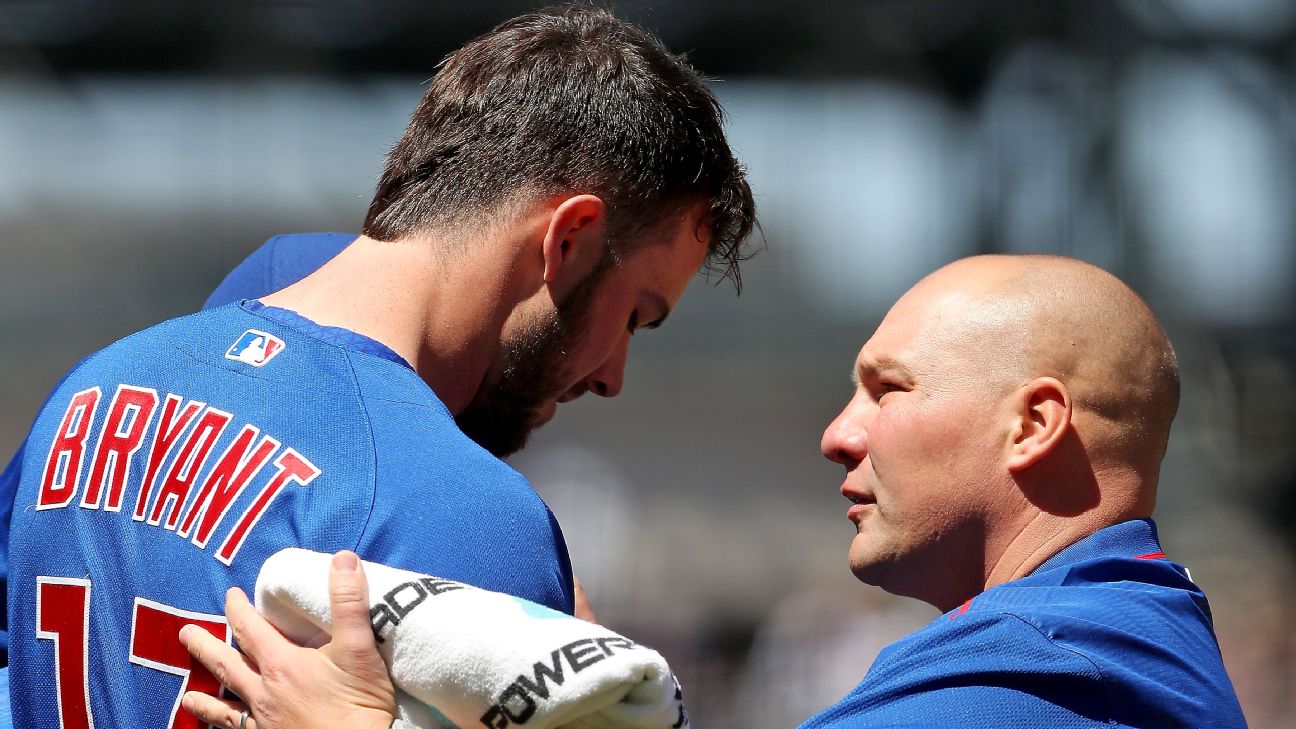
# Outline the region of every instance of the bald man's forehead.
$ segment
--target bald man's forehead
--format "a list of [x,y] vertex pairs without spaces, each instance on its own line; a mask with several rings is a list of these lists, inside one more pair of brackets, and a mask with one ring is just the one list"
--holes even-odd
[[919,294],[913,296],[905,295],[886,316],[864,346],[858,359],[860,364],[875,369],[884,365],[893,367],[906,364],[916,357],[931,358],[930,350],[946,338],[942,333],[958,325],[962,304],[960,297],[948,294],[936,297]]
[[936,388],[1009,383],[1020,379],[1029,342],[1028,326],[1022,322],[1022,308],[984,294],[981,280],[964,287],[957,282],[926,279],[898,301],[863,348],[857,360],[857,377],[866,379],[870,372],[882,373],[886,367],[899,378]]
[[905,294],[892,308],[879,326],[874,336],[889,339],[903,339],[916,342],[938,337],[946,341],[957,341],[963,336],[973,336],[987,325],[1001,324],[1014,317],[1015,307],[996,305],[988,299],[975,283],[969,286],[959,285],[947,285],[942,281],[925,281]]

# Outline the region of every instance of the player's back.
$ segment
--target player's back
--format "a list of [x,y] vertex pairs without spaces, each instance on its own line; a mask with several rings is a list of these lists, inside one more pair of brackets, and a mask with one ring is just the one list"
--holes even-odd
[[[263,559],[286,545],[322,550],[355,549],[368,558],[500,588],[565,609],[566,551],[547,511],[518,475],[465,440],[441,404],[401,359],[380,344],[356,335],[339,343],[338,333],[252,302],[174,320],[123,340],[90,358],[68,377],[34,425],[22,469],[12,528],[9,596],[13,706],[16,727],[197,726],[191,716],[176,708],[184,689],[217,689],[210,677],[192,665],[176,634],[181,624],[196,623],[226,639],[222,597],[230,584],[250,589]],[[500,567],[490,553],[514,554],[532,544],[534,576]],[[401,482],[416,478],[422,463],[438,482],[432,485]],[[440,515],[437,510],[471,512],[481,525]]]

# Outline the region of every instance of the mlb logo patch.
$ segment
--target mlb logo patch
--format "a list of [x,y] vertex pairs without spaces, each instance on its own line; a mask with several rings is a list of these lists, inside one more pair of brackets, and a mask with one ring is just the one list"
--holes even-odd
[[225,354],[225,358],[258,367],[263,366],[285,348],[284,341],[268,333],[257,330],[249,329],[241,335]]

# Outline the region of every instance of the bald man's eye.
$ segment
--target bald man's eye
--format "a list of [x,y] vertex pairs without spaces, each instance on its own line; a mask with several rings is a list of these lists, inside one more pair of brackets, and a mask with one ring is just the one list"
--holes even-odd
[[889,394],[897,392],[904,392],[904,387],[897,383],[883,380],[878,382],[878,396],[879,400]]

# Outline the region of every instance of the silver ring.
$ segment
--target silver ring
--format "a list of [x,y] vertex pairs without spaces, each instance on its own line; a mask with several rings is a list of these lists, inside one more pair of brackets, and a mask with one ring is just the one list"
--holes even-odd
[[250,715],[250,711],[245,709],[240,715],[238,726],[238,729],[246,729],[246,723]]

